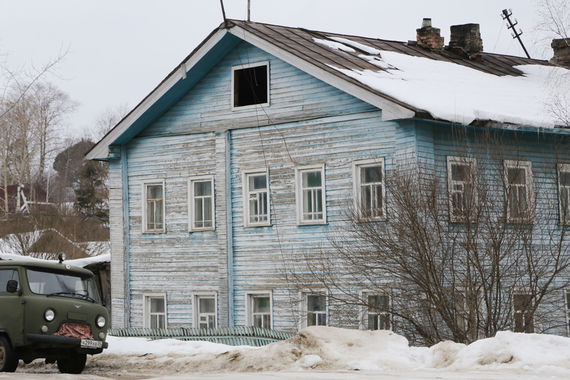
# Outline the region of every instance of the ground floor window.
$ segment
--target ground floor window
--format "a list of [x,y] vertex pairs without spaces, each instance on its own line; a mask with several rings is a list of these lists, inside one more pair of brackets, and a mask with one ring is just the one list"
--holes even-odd
[[256,327],[270,329],[272,328],[271,321],[272,310],[271,299],[270,294],[266,293],[260,294],[248,294],[249,325]]
[[195,295],[194,303],[195,325],[199,328],[217,328],[216,298],[215,294],[201,294],[199,295]]
[[534,333],[534,328],[532,306],[533,300],[531,294],[523,294],[519,293],[513,295],[514,321],[514,332]]
[[569,338],[570,336],[570,289],[566,289],[565,292],[565,298],[566,314],[568,333]]
[[144,328],[159,328],[161,329],[166,328],[166,299],[165,295],[144,295],[144,302],[145,313]]
[[367,329],[372,330],[391,330],[390,296],[386,294],[367,294],[365,300],[367,307],[367,316],[366,314]]
[[306,320],[307,326],[327,326],[327,299],[325,294],[306,294]]

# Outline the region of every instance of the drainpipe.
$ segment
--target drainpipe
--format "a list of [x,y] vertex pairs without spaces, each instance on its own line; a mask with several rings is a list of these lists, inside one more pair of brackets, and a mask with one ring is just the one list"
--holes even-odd
[[125,278],[124,295],[124,327],[129,328],[131,324],[130,317],[131,307],[130,296],[130,238],[129,205],[128,177],[127,154],[127,148],[125,145],[121,145],[121,169],[122,191],[123,220],[124,246],[124,274]]
[[226,136],[225,153],[225,181],[226,187],[225,191],[226,213],[226,226],[227,248],[227,275],[228,297],[228,323],[229,327],[235,326],[234,299],[234,274],[233,251],[233,222],[232,189],[232,178],[231,171],[232,167],[231,158],[231,130],[225,131]]

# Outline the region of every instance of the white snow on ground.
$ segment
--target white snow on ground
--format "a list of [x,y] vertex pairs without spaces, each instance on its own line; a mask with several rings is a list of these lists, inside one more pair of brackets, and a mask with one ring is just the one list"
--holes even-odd
[[359,81],[369,87],[419,109],[427,111],[435,118],[468,125],[475,120],[488,120],[528,126],[551,128],[561,124],[550,107],[554,103],[568,104],[570,100],[570,70],[558,67],[539,65],[523,65],[515,67],[523,72],[524,76],[497,76],[454,63],[407,55],[389,51],[383,51],[343,38],[334,37],[335,41],[315,39],[316,42],[330,49],[348,51],[354,47],[371,54],[357,56],[379,67],[379,71],[367,70],[352,70],[330,65],[329,66]]
[[149,371],[153,373],[159,368],[162,374],[249,372],[279,372],[312,371],[323,372],[354,371],[391,373],[439,374],[445,378],[453,378],[453,372],[459,378],[460,374],[485,372],[495,374],[492,378],[517,378],[520,374],[553,376],[563,378],[570,378],[570,339],[557,336],[500,332],[495,338],[482,339],[467,346],[447,341],[430,347],[410,347],[404,337],[389,331],[365,331],[323,327],[311,327],[303,330],[293,338],[258,348],[243,346],[237,347],[204,342],[165,340],[154,341],[141,338],[130,338],[108,337],[109,347],[103,354],[91,358],[88,367],[101,369],[115,373],[123,369],[135,368],[139,371]]

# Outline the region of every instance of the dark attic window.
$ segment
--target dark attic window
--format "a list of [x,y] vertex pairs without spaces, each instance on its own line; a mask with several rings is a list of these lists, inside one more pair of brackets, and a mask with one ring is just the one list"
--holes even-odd
[[268,104],[268,66],[267,62],[262,64],[257,64],[237,67],[233,69],[233,107],[240,107],[259,104]]

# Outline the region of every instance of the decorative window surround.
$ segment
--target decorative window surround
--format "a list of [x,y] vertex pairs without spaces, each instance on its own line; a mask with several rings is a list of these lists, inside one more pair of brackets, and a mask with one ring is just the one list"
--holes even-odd
[[167,312],[166,293],[143,293],[143,319],[145,328],[167,328]]
[[454,223],[461,223],[465,222],[470,210],[469,207],[477,206],[478,202],[476,187],[476,159],[472,158],[448,156],[447,161],[448,195],[450,221]]
[[269,177],[267,170],[263,169],[261,170],[244,172],[242,180],[243,189],[244,227],[271,226],[270,213],[270,200]]
[[142,187],[142,229],[143,233],[165,233],[165,180],[158,180],[156,181],[144,181]]
[[356,161],[353,165],[353,181],[354,207],[359,219],[363,221],[381,221],[386,220],[385,181],[384,158],[379,158],[372,160]]
[[189,231],[192,232],[215,230],[215,197],[214,180],[213,176],[204,176],[202,177],[191,177],[188,181],[188,199],[189,221]]
[[534,198],[532,190],[532,165],[530,161],[520,161],[504,160],[505,191],[507,206],[507,221],[510,223],[528,223],[532,222],[532,214],[534,202]]
[[326,197],[325,174],[325,169],[324,164],[319,166],[299,167],[295,169],[296,189],[297,224],[300,225],[326,224]]

